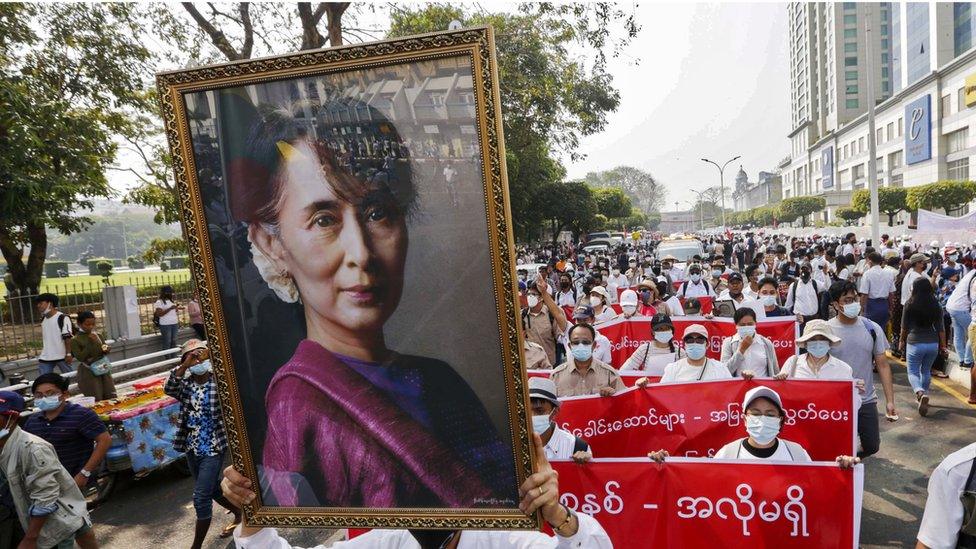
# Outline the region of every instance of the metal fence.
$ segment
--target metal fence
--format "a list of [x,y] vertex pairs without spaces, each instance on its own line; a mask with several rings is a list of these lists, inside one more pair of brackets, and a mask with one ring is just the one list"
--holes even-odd
[[[0,302],[0,362],[34,358],[40,354],[42,347],[41,322],[42,318],[36,306],[37,295],[7,295]],[[153,322],[153,304],[158,298],[159,289],[167,284],[174,288],[176,301],[184,304],[193,296],[192,284],[187,274],[159,274],[133,278],[128,281],[127,285],[135,286],[138,298],[141,329],[143,335],[158,333],[158,329]],[[97,330],[104,333],[104,317],[103,284],[99,282],[65,283],[45,285],[42,293],[53,293],[59,297],[59,310],[75,318],[81,311],[91,311],[95,314]],[[178,311],[181,325],[188,326],[186,309]]]

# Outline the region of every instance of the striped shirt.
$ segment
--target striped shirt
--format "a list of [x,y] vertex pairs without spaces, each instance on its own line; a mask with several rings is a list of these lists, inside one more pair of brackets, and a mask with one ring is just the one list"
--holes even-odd
[[61,463],[72,477],[77,475],[90,458],[94,449],[95,439],[102,433],[106,432],[106,426],[93,411],[71,402],[67,402],[59,414],[49,421],[43,412],[37,412],[28,417],[23,427],[24,430],[45,440],[53,446]]

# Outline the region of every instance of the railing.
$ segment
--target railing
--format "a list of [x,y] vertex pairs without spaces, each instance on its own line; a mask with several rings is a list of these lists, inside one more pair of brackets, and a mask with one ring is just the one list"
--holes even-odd
[[[41,322],[42,318],[36,308],[37,295],[19,295],[9,294],[0,301],[0,362],[5,362],[38,357],[42,349]],[[193,296],[189,273],[148,275],[136,277],[127,277],[124,284],[136,287],[140,315],[141,333],[147,335],[159,332],[153,323],[153,304],[158,297],[159,288],[165,285],[173,286],[175,293],[174,297],[177,302],[186,302]],[[103,293],[104,285],[100,282],[85,282],[75,283],[46,283],[41,293],[53,293],[59,297],[59,310],[73,317],[83,311],[92,311],[96,318],[96,326],[105,326]],[[188,323],[186,309],[178,312],[185,327]]]

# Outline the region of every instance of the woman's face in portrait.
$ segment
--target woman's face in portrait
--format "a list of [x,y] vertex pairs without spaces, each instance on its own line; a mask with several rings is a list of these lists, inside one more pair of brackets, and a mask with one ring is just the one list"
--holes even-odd
[[382,185],[363,183],[365,191],[350,199],[341,197],[322,170],[315,151],[306,143],[297,143],[294,148],[300,154],[293,154],[283,163],[278,175],[282,185],[278,207],[278,237],[272,239],[272,253],[279,268],[286,270],[295,281],[308,317],[315,317],[342,330],[365,332],[380,330],[397,307],[402,294],[404,270],[408,241],[405,219],[392,194]]

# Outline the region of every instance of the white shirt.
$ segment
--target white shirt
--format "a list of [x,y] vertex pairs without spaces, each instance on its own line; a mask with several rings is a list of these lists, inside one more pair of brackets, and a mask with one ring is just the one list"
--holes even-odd
[[[41,323],[43,345],[39,360],[48,361],[57,361],[64,360],[66,356],[66,351],[65,342],[70,339],[72,335],[71,322],[70,318],[65,314],[58,311],[54,315],[44,318]],[[58,318],[64,316],[62,323],[62,327],[58,327]]]
[[[611,343],[607,337],[601,334],[596,329],[596,334],[595,343],[592,356],[595,359],[606,364],[611,365]],[[569,344],[569,331],[573,326],[569,324],[563,334],[563,340],[565,349],[568,357],[572,358],[571,348]]]
[[565,306],[576,307],[576,300],[572,291],[560,291],[556,294],[555,298],[557,305],[561,307]]
[[922,277],[924,275],[912,269],[907,272],[903,278],[901,289],[901,304],[905,305],[911,296],[912,288],[915,280]]
[[608,278],[607,287],[611,299],[611,303],[617,303],[617,288],[626,288],[630,286],[628,278],[623,273],[615,277],[612,276]]
[[781,368],[781,372],[787,372],[789,378],[803,379],[853,380],[853,369],[846,363],[829,354],[828,359],[820,368],[816,373],[807,361],[808,354],[791,356]]
[[947,311],[964,312],[969,312],[973,305],[973,298],[975,295],[971,287],[974,283],[973,280],[976,275],[976,269],[962,278],[959,283],[950,295],[945,307]]
[[801,280],[798,280],[789,286],[786,302],[784,306],[794,312],[807,316],[816,315],[819,309],[819,301],[818,294],[811,280],[805,283]]
[[[576,437],[570,433],[560,428],[556,425],[549,441],[545,446],[545,452],[547,460],[564,460],[572,458],[575,445]],[[590,450],[592,455],[592,446]]]
[[677,267],[673,265],[672,268],[667,271],[672,281],[672,282],[676,282],[685,280],[685,270]]
[[867,295],[867,299],[887,299],[891,293],[895,291],[894,281],[884,269],[876,265],[865,271],[860,280],[859,293]]
[[[163,315],[159,317],[159,325],[164,326],[174,325],[178,324],[178,317],[177,310],[174,308]],[[166,301],[158,300],[153,304],[154,310],[159,309],[166,309],[175,305],[174,302],[167,300]]]
[[[611,549],[613,545],[609,537],[597,520],[583,513],[578,513],[578,532],[570,538],[552,537],[540,532],[530,531],[481,531],[469,530],[462,533],[457,549],[557,549],[582,548]],[[376,529],[351,540],[337,542],[331,545],[331,549],[421,549],[420,543],[406,530],[394,530]],[[234,541],[238,549],[298,549],[279,536],[275,528],[265,528],[250,537],[241,537],[242,526],[238,526],[234,533]],[[317,545],[314,549],[325,549],[325,545]]]
[[931,549],[953,549],[957,546],[958,535],[963,519],[963,508],[960,498],[964,490],[973,461],[976,457],[976,443],[967,446],[947,456],[933,471],[928,484],[928,495],[917,539]]
[[848,243],[842,245],[839,249],[838,255],[843,255],[854,254],[855,250],[854,246]]
[[605,321],[611,320],[616,317],[618,313],[608,305],[605,305],[602,311],[598,313],[595,313],[595,318],[594,323],[607,322]]
[[727,379],[733,378],[727,367],[723,363],[707,357],[703,367],[694,366],[688,363],[687,358],[683,358],[666,366],[660,383],[694,381],[705,381]]
[[774,461],[807,462],[811,462],[812,460],[808,453],[797,443],[785,440],[780,438],[778,446],[775,452],[768,458],[756,457],[743,447],[743,442],[748,439],[743,438],[738,440],[731,442],[722,447],[713,457],[717,459],[765,460]]
[[715,297],[714,286],[709,283],[707,287],[703,278],[697,283],[695,283],[690,280],[683,282],[679,287],[679,288],[676,294],[686,298],[709,297]]
[[[765,308],[758,299],[758,294],[753,293],[748,287],[744,287],[739,301],[731,297],[728,288],[716,297],[716,301],[732,301],[736,310],[743,308],[750,308],[757,314],[757,320],[766,319]],[[746,293],[748,290],[749,294]]]

